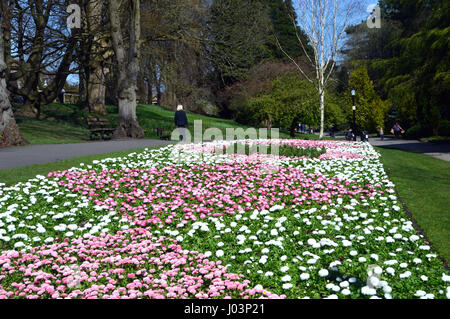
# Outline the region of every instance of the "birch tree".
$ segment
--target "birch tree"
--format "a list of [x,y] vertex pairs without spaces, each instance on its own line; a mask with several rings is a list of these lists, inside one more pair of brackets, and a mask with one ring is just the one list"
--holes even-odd
[[16,145],[23,145],[25,141],[19,130],[14,118],[11,104],[9,100],[8,93],[6,87],[6,74],[7,66],[5,60],[5,44],[3,32],[4,21],[6,10],[3,10],[3,2],[0,5],[0,147]]
[[[309,43],[305,43],[300,35],[296,35],[301,49],[305,55],[307,60],[312,66],[314,70],[313,76],[308,75],[308,72],[292,57],[284,50],[278,40],[278,44],[281,49],[296,66],[300,73],[310,82],[314,84],[319,96],[320,120],[320,138],[323,138],[324,132],[325,100],[325,92],[332,74],[336,65],[336,61],[345,32],[353,15],[362,9],[360,1],[356,0],[295,0],[295,5],[297,9],[298,18],[298,22],[303,31]],[[307,49],[308,46],[312,47],[312,54]],[[296,25],[297,21],[291,16],[292,21]]]
[[[138,123],[136,114],[137,100],[137,87],[140,39],[140,0],[131,0],[123,2],[120,0],[108,0],[112,42],[117,64],[118,76],[117,81],[119,110],[118,121],[118,126],[115,131],[114,136],[116,138],[128,137],[135,138],[144,138],[144,132]],[[130,18],[128,19],[127,36],[128,43],[125,45],[121,24],[121,4],[124,3],[125,10],[130,13]]]

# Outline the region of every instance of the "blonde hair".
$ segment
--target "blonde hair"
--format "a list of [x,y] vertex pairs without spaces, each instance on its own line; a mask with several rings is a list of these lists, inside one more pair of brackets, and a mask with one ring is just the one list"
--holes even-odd
[[177,106],[177,111],[183,110],[183,104],[182,106],[181,104]]

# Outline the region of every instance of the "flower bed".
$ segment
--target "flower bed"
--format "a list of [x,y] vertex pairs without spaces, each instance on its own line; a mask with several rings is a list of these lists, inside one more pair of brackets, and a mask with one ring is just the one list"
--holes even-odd
[[321,150],[319,158],[308,158],[302,155],[315,152],[297,152],[303,156],[237,155],[218,154],[214,151],[229,146],[228,142],[171,146],[132,154],[126,157],[106,159],[61,172],[54,172],[11,187],[0,187],[0,298],[330,298],[450,298],[449,276],[438,256],[404,213],[375,150],[369,144],[325,141],[282,140],[272,141],[238,141],[248,145],[277,143],[282,146]]

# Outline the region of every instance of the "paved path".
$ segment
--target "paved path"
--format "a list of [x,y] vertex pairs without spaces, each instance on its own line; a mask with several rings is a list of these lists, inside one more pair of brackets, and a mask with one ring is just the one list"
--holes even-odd
[[[399,139],[387,137],[382,142],[378,136],[373,138],[369,138],[369,143],[374,146],[392,149],[396,149],[413,152],[420,153],[427,155],[446,161],[450,162],[450,144],[442,143],[436,143],[422,142],[418,140],[411,140]],[[345,140],[345,135],[341,133],[337,133],[335,138]],[[359,135],[357,140],[360,140]],[[325,136],[329,136],[327,133]]]
[[37,164],[49,163],[77,157],[102,154],[120,151],[172,144],[172,142],[158,140],[144,139],[135,140],[130,139],[128,140],[108,141],[71,144],[32,145],[20,147],[16,147],[0,148],[0,170],[10,169]]
[[440,143],[442,144],[437,143],[421,142],[417,140],[408,140],[391,138],[387,138],[383,141],[380,140],[380,138],[372,138],[368,140],[373,146],[377,146],[385,148],[396,149],[415,152],[424,154],[446,161],[450,161],[450,144]]

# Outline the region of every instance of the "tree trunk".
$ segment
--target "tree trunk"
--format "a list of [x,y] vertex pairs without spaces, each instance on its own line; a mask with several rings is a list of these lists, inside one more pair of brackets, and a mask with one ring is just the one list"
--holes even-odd
[[323,139],[324,133],[324,118],[325,100],[325,92],[323,86],[320,90],[320,131],[319,138],[322,139]]
[[86,76],[84,70],[80,69],[79,74],[79,98],[82,105],[88,105],[87,83]]
[[136,87],[130,84],[130,86],[124,90],[120,96],[119,94],[119,107],[118,126],[114,134],[114,138],[122,138],[126,137],[137,138],[144,138],[144,133],[143,129],[139,126],[136,115]]
[[3,17],[0,11],[0,147],[23,145],[26,143],[15,121],[11,105],[6,87],[6,73],[7,67],[5,61],[4,50],[5,50],[3,34]]
[[88,86],[88,103],[90,112],[105,115],[107,115],[107,111],[105,107],[105,94],[106,90],[105,85],[105,73],[106,71],[102,64],[102,60],[103,58],[100,53],[102,49],[102,42],[101,35],[98,35],[100,23],[101,23],[102,1],[97,0],[88,2],[89,18],[89,33],[95,33],[95,35],[89,34],[89,37],[93,37],[89,60],[90,60],[89,69],[90,67]]
[[114,133],[114,138],[122,138],[126,137],[137,138],[144,138],[144,131],[138,124],[136,113],[136,107],[137,103],[136,99],[138,68],[140,29],[140,0],[133,0],[128,2],[131,6],[131,15],[129,33],[129,42],[128,49],[126,50],[123,39],[120,22],[120,13],[118,0],[109,0],[109,10],[111,29],[111,35],[118,68],[118,93],[119,105],[118,126]]
[[147,100],[149,105],[152,105],[153,103],[153,85],[151,77],[152,76],[148,77],[147,86]]
[[145,78],[142,72],[139,72],[138,78],[137,89],[138,94],[137,95],[137,100],[139,104],[145,104],[148,100],[148,95],[147,97],[148,91],[145,80]]
[[158,81],[156,86],[157,96],[156,95],[157,99],[157,105],[161,105],[161,100],[162,96],[161,89],[161,81]]
[[101,65],[96,65],[95,69],[90,73],[89,80],[88,89],[88,95],[89,111],[92,113],[96,113],[104,115],[108,115],[105,106],[105,94],[106,90],[105,83],[105,76],[104,71]]

